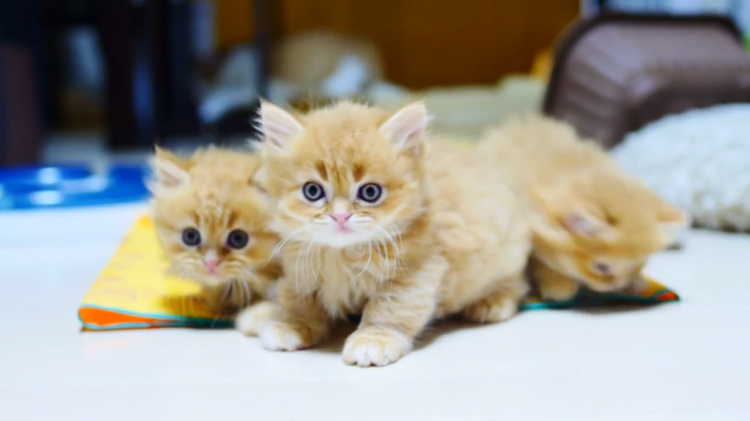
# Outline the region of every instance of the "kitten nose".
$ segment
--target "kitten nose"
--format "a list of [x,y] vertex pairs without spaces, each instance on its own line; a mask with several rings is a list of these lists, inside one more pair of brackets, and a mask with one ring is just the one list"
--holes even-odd
[[338,225],[343,226],[345,225],[347,221],[351,218],[352,215],[347,213],[336,213],[330,215],[333,220],[336,221]]
[[220,263],[218,259],[205,259],[204,262],[209,274],[215,275],[217,272],[217,268],[219,264]]

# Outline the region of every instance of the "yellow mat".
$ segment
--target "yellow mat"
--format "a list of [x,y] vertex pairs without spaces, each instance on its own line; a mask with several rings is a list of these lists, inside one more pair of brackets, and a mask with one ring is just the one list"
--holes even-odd
[[111,260],[98,277],[86,295],[79,310],[79,318],[85,328],[95,330],[141,328],[176,326],[225,326],[232,321],[218,318],[207,309],[197,297],[201,287],[194,282],[167,275],[169,263],[163,254],[157,240],[152,221],[144,216],[137,221]]

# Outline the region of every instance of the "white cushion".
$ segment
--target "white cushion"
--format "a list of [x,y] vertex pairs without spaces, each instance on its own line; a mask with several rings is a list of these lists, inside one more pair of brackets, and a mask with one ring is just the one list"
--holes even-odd
[[691,111],[666,117],[628,135],[625,140],[611,152],[624,169],[637,177],[671,203],[689,212],[697,224],[705,227],[750,230],[750,104],[732,104]]

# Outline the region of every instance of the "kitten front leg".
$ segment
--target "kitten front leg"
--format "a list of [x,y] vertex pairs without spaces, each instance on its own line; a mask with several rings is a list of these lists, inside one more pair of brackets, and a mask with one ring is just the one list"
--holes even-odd
[[263,301],[252,305],[240,311],[235,318],[234,327],[246,336],[256,336],[261,329],[267,324],[271,322],[284,320],[285,313],[282,307],[276,303],[268,301]]
[[376,296],[371,297],[363,312],[362,320],[356,331],[347,338],[343,352],[343,358],[346,363],[363,367],[372,366],[384,366],[395,362],[412,350],[414,339],[424,328],[434,315],[437,302],[437,292],[440,281],[447,267],[445,260],[436,256],[419,271],[411,276],[390,280]]
[[541,297],[546,300],[559,301],[568,301],[574,298],[578,293],[580,286],[578,282],[551,268],[535,259],[531,259],[531,267],[532,277],[536,284]]
[[523,273],[518,273],[500,281],[497,289],[482,299],[468,307],[464,312],[464,318],[469,321],[477,323],[493,323],[505,321],[514,316],[518,311],[519,304],[528,291],[528,281]]
[[280,319],[268,321],[261,326],[257,333],[264,347],[269,350],[278,351],[293,351],[311,348],[327,336],[330,326],[328,315],[314,293],[305,294],[300,292],[293,281],[283,278],[278,281],[278,295],[279,303],[283,311],[283,315]]

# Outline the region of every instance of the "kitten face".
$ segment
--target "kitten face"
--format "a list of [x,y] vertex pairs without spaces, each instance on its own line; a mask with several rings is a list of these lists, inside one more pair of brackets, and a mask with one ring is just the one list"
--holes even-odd
[[273,227],[290,239],[321,244],[336,248],[387,241],[398,235],[405,225],[422,211],[425,198],[421,160],[422,135],[426,122],[426,112],[421,104],[405,108],[389,118],[378,111],[361,105],[343,102],[331,108],[319,110],[298,119],[271,105],[264,104],[261,122],[266,138],[264,145],[265,183],[271,195],[278,200],[278,209]]
[[580,249],[575,251],[561,251],[547,252],[541,251],[537,252],[537,256],[550,267],[570,277],[578,280],[594,291],[601,292],[609,292],[621,290],[639,280],[642,269],[650,255],[634,256],[614,253],[604,254],[598,253],[592,250]]
[[259,166],[259,158],[229,151],[216,149],[199,152],[189,160],[183,160],[158,149],[154,162],[156,181],[151,187],[154,194],[153,207],[154,219],[159,239],[172,265],[172,270],[178,275],[195,280],[208,287],[227,286],[236,280],[256,279],[258,270],[263,270],[270,260],[274,248],[278,242],[276,236],[267,231],[270,212],[269,203],[263,192],[253,185],[250,181]]
[[641,271],[651,255],[663,250],[673,242],[677,234],[689,225],[689,219],[687,215],[664,202],[650,192],[644,190],[632,191],[613,189],[622,196],[613,201],[605,194],[598,195],[596,202],[581,202],[559,215],[548,218],[548,222],[535,224],[535,253],[544,263],[562,273],[579,280],[594,291],[605,292],[620,290],[640,280]]

